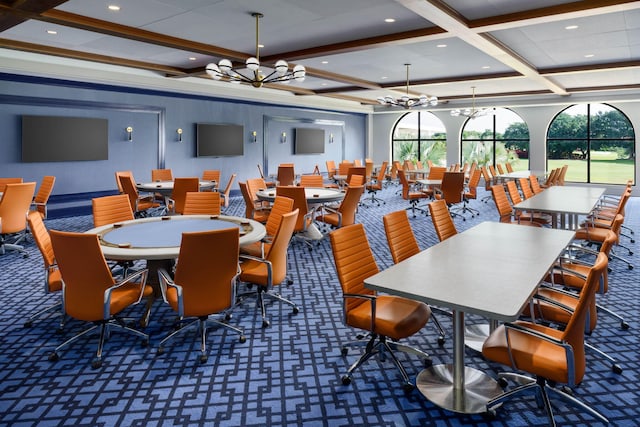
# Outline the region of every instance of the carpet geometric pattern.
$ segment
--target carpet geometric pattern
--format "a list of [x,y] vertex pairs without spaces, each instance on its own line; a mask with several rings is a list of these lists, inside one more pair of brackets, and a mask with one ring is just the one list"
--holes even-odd
[[[547,425],[546,415],[533,398],[514,399],[499,409],[495,418],[484,415],[460,415],[437,407],[416,391],[404,393],[400,376],[390,360],[372,359],[354,373],[351,385],[342,385],[341,377],[362,350],[354,349],[342,357],[341,345],[354,339],[357,332],[343,325],[341,288],[337,280],[328,239],[322,239],[310,251],[302,244],[294,242],[289,248],[288,269],[294,284],[281,286],[281,295],[297,303],[301,311],[294,315],[289,307],[271,302],[266,310],[272,325],[264,330],[252,299],[235,309],[230,323],[243,327],[248,341],[240,343],[236,335],[217,328],[209,331],[209,358],[203,365],[198,361],[199,347],[195,332],[186,333],[167,344],[164,355],[156,354],[158,342],[169,332],[176,314],[160,300],[154,304],[149,325],[150,345],[144,348],[136,337],[114,332],[105,344],[102,368],[92,370],[90,362],[95,353],[96,337],[79,340],[61,352],[58,362],[50,362],[47,355],[62,341],[86,326],[80,322],[69,320],[61,334],[55,334],[58,319],[54,315],[35,321],[30,329],[22,326],[29,313],[58,301],[59,295],[43,295],[42,259],[34,243],[27,243],[28,259],[11,252],[0,257],[0,425],[31,426],[295,426],[540,426]],[[623,315],[632,328],[621,331],[617,320],[605,315],[599,316],[598,326],[588,341],[615,356],[624,373],[613,373],[609,364],[588,351],[586,376],[574,394],[602,413],[616,426],[638,425],[640,359],[638,335],[640,328],[640,249],[624,237],[623,241],[635,254],[618,251],[635,265],[634,271],[616,261],[611,261],[610,290],[600,301]],[[382,190],[386,205],[359,208],[356,220],[364,224],[380,270],[392,264],[382,225],[382,215],[408,206],[393,185]],[[437,343],[437,331],[431,322],[407,342],[428,352],[435,363],[452,363],[452,340],[449,335],[441,348]],[[479,188],[479,198],[470,203],[482,213],[476,218],[454,219],[459,232],[483,221],[496,221],[498,216],[492,201],[483,204],[484,189]],[[553,399],[557,422],[561,425],[598,425],[594,418]],[[422,249],[438,243],[430,218],[421,213],[410,221]],[[90,215],[46,220],[47,228],[82,232],[92,227]],[[506,368],[486,362],[479,353],[466,349],[466,364],[493,375]],[[640,223],[640,200],[634,198],[627,204],[625,224],[638,231]],[[417,357],[398,355],[413,381],[423,367]],[[243,199],[235,196],[225,214],[244,215]],[[127,316],[136,317],[143,313],[144,303],[128,309]],[[451,330],[451,320],[440,314],[445,330]],[[509,261],[496,259],[496,274],[500,274],[500,263]]]

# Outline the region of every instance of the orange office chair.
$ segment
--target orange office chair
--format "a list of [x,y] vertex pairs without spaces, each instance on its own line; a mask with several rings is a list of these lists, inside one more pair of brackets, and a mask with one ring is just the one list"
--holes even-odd
[[52,192],[55,181],[55,176],[44,176],[40,186],[32,202],[32,207],[39,212],[43,219],[46,219],[48,214],[47,205],[49,199]]
[[579,301],[568,323],[563,331],[535,323],[520,321],[502,324],[492,332],[483,345],[482,354],[487,359],[510,367],[515,370],[527,372],[534,375],[536,379],[513,373],[501,373],[501,380],[512,375],[521,384],[523,380],[527,382],[491,400],[487,404],[487,410],[494,411],[510,399],[531,390],[535,390],[537,401],[543,403],[547,413],[550,425],[556,425],[548,393],[553,393],[564,400],[608,424],[608,420],[602,415],[560,388],[550,386],[548,382],[566,384],[572,388],[580,384],[585,374],[585,355],[584,336],[586,317],[592,300],[598,287],[600,278],[607,266],[607,255],[599,254],[594,265],[589,271],[584,289],[580,294]]
[[222,321],[210,319],[210,315],[224,313],[233,306],[235,300],[236,282],[239,272],[239,235],[237,227],[203,232],[183,233],[174,278],[164,269],[159,270],[160,285],[164,299],[178,315],[177,325],[181,325],[185,318],[197,318],[186,326],[177,329],[162,340],[158,347],[158,354],[163,354],[165,343],[193,326],[198,328],[201,344],[199,361],[203,364],[207,359],[207,347],[206,342],[207,326],[212,323],[229,329],[239,334],[239,340],[242,344],[246,339],[242,329]]
[[[220,170],[204,170],[202,173],[202,180],[205,181],[215,181],[216,185],[215,188],[219,189],[221,184],[220,180],[221,178],[221,174]],[[205,191],[212,191],[210,190],[202,190]]]
[[328,160],[324,163],[326,163],[327,173],[328,173],[328,177],[330,180],[333,179],[333,175],[335,175],[336,171],[337,171],[335,161],[333,160]]
[[0,192],[4,192],[6,188],[6,185],[9,184],[23,183],[23,178],[19,177],[0,177]]
[[292,186],[276,186],[276,196],[281,196],[289,198],[294,201],[293,209],[298,209],[299,213],[296,220],[293,237],[295,240],[303,243],[307,246],[309,250],[313,249],[312,241],[307,237],[306,233],[312,223],[314,210],[309,211],[304,187]]
[[[60,272],[57,266],[53,249],[48,231],[39,212],[35,211],[30,211],[27,220],[29,228],[43,259],[45,275],[44,286],[44,293],[47,294],[57,293],[62,291],[62,280]],[[58,331],[62,331],[65,315],[62,309],[62,300],[53,305],[39,310],[28,318],[24,325],[26,327],[31,327],[35,319],[56,310],[59,310],[60,320]]]
[[458,212],[463,207],[455,206],[464,202],[463,196],[464,190],[465,180],[463,172],[445,172],[442,179],[442,183],[439,189],[438,188],[434,189],[434,198],[437,199],[444,200],[449,208],[449,211],[452,216],[461,216],[464,222],[466,218]]
[[118,190],[120,194],[124,193],[124,190],[120,181],[120,176],[129,176],[135,182],[132,171],[116,171],[115,174],[115,178]]
[[237,174],[232,174],[229,179],[225,188],[222,192],[220,192],[222,203],[222,204],[226,209],[229,205],[230,193],[232,186]]
[[521,215],[517,217],[514,214],[513,209],[509,201],[505,190],[503,184],[497,184],[490,187],[492,197],[499,214],[500,222],[511,223],[516,223],[522,225],[541,227],[542,225],[537,222],[531,221],[531,218],[526,218]]
[[187,192],[199,192],[199,177],[183,177],[174,179],[174,187],[171,196],[168,201],[169,203],[171,213],[176,214],[182,214],[184,210],[185,199]]
[[133,213],[129,200],[129,197],[125,194],[118,194],[120,195],[105,196],[92,199],[92,205],[93,223],[94,227],[99,227],[103,225],[126,221],[135,219]]
[[505,165],[507,172],[510,173],[514,172],[513,168],[510,162],[506,162]]
[[342,161],[342,162],[338,164],[338,175],[348,175],[348,172],[350,168],[355,166],[353,162],[346,161]]
[[160,204],[154,201],[154,195],[140,195],[131,176],[120,176],[119,179],[121,183],[124,193],[128,195],[130,204],[132,208],[132,211],[135,217],[144,217],[149,214],[149,210],[159,208]]
[[346,183],[349,186],[364,186],[366,181],[366,167],[359,167],[356,166],[348,168]]
[[105,338],[112,326],[134,334],[144,339],[144,345],[148,344],[148,335],[127,326],[116,316],[128,307],[139,302],[143,296],[150,296],[153,291],[146,284],[148,270],[144,269],[137,272],[116,283],[102,253],[97,234],[92,234],[65,232],[50,230],[50,236],[63,281],[63,296],[64,312],[73,319],[94,323],[91,327],[70,338],[58,346],[49,356],[49,360],[54,361],[58,360],[60,350],[85,335],[97,329],[100,333],[96,355],[92,362],[92,368],[99,368],[102,364],[102,352]]
[[220,193],[208,191],[204,192],[186,192],[182,215],[221,215],[221,210]]
[[362,203],[367,202],[376,203],[379,207],[381,202],[386,205],[386,201],[380,198],[376,197],[376,194],[383,189],[384,180],[386,175],[388,162],[384,161],[379,169],[377,177],[366,185],[366,190],[371,196],[364,199]]
[[257,295],[257,305],[261,311],[263,329],[271,324],[267,319],[264,298],[269,297],[291,306],[293,314],[300,312],[296,304],[274,292],[273,288],[279,285],[285,280],[287,272],[287,249],[295,227],[299,211],[296,209],[291,212],[282,215],[279,227],[274,236],[270,247],[263,258],[259,258],[241,254],[241,267],[240,281],[251,284],[256,286],[256,291],[245,294],[239,296],[238,303],[249,295]]
[[[549,215],[547,215],[535,212],[531,213],[518,211],[515,215],[522,221],[531,221],[539,223],[542,225],[547,225],[551,223],[551,219]],[[506,186],[513,205],[516,205],[523,201],[515,182],[511,180],[506,182]]]
[[260,176],[265,182],[265,184],[267,188],[271,188],[276,186],[276,182],[272,181],[267,181],[263,172],[262,168],[260,164],[257,164],[257,166]]
[[263,258],[271,246],[273,238],[277,231],[283,214],[291,212],[293,210],[294,202],[291,198],[277,195],[270,209],[268,218],[265,225],[266,235],[261,241],[243,245],[240,248],[240,253],[248,255]]
[[171,169],[152,169],[151,172],[151,180],[155,182],[164,181],[170,181],[174,180],[173,174]]
[[24,258],[28,257],[28,253],[20,243],[26,237],[27,227],[27,215],[34,195],[36,182],[28,182],[26,183],[19,183],[7,184],[0,200],[0,254],[4,254],[6,250],[16,251],[22,254]]
[[426,304],[396,296],[380,295],[364,286],[365,279],[379,272],[362,224],[356,224],[333,231],[329,235],[337,273],[342,288],[344,305],[344,317],[346,325],[369,332],[369,342],[359,341],[343,345],[342,354],[346,356],[350,345],[366,345],[366,350],[341,379],[344,385],[350,384],[354,371],[375,354],[389,355],[402,376],[404,390],[409,391],[415,387],[411,382],[407,373],[394,353],[395,350],[417,355],[425,359],[425,364],[430,367],[431,363],[428,355],[420,350],[398,342],[413,335],[425,326],[432,313]]
[[277,185],[282,186],[287,186],[294,185],[295,181],[295,177],[294,166],[291,164],[282,164],[278,166],[277,177]]
[[449,211],[447,204],[445,200],[432,201],[428,206],[433,224],[439,239],[439,241],[443,241],[458,233]]
[[350,225],[355,223],[356,213],[359,202],[364,190],[364,186],[348,186],[345,196],[337,209],[332,208],[328,206],[323,206],[321,212],[315,216],[315,220],[322,222],[336,228],[339,228]]
[[[387,241],[392,257],[394,265],[420,252],[420,249],[410,224],[406,210],[392,212],[382,217]],[[437,310],[451,316],[451,313],[430,306],[432,313],[431,317],[439,333],[438,342],[440,346],[444,345],[446,335],[444,329],[438,319],[433,315],[433,311]]]
[[535,194],[530,184],[529,179],[523,177],[518,179],[518,182],[520,186],[524,200],[528,199],[534,196]]
[[540,185],[539,180],[538,182],[537,176],[532,174],[529,178],[530,183],[532,190],[534,194],[538,194],[544,190]]
[[420,199],[429,198],[428,194],[424,192],[412,190],[403,170],[399,170],[397,171],[400,182],[402,186],[402,198],[409,201],[409,206],[405,209],[407,210],[411,209],[414,219],[416,216],[416,211],[418,211],[426,214],[428,212],[418,205]]
[[248,194],[254,205],[254,209],[258,210],[259,209],[268,208],[270,204],[268,201],[260,201],[257,197],[256,193],[260,190],[263,190],[267,188],[266,182],[261,178],[251,178],[246,180],[246,183]]
[[305,187],[322,188],[324,187],[324,183],[322,175],[314,174],[305,174],[300,176],[299,186]]
[[477,199],[477,187],[479,183],[481,176],[481,172],[478,168],[473,170],[463,192],[463,202],[460,211],[463,216],[465,212],[470,212],[472,218],[475,216],[480,214],[479,210],[469,207],[469,201]]
[[269,209],[262,207],[255,202],[250,194],[248,185],[244,182],[239,182],[239,186],[245,203],[245,217],[262,223],[266,222],[269,216]]

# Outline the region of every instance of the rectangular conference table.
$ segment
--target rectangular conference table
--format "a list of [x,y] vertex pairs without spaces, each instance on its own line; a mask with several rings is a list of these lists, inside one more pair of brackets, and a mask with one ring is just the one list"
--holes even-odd
[[579,216],[590,214],[604,193],[606,189],[602,187],[572,186],[552,186],[539,193],[513,206],[516,211],[521,211],[547,213],[552,216],[552,228],[573,229],[577,228],[579,221]]
[[427,249],[365,280],[365,286],[380,292],[404,297],[438,306],[450,307],[453,313],[453,364],[435,365],[421,372],[416,381],[418,389],[434,404],[454,412],[472,414],[486,411],[486,403],[503,392],[494,379],[479,370],[465,366],[465,313],[475,314],[505,322],[516,320],[553,263],[575,236],[573,231],[523,226],[496,222],[484,222]]

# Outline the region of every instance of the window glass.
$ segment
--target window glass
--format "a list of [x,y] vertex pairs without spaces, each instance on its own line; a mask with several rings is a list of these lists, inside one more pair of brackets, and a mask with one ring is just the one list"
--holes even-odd
[[414,163],[418,161],[425,163],[429,159],[435,164],[446,165],[446,133],[444,125],[434,114],[424,111],[415,111],[406,114],[400,118],[394,127],[392,141],[392,159],[400,161],[402,163],[406,160],[410,160]]

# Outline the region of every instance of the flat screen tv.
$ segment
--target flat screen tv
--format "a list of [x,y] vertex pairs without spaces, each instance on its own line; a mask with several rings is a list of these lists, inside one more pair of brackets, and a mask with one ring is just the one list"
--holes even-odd
[[242,125],[226,124],[197,123],[197,157],[212,157],[243,156],[244,140],[243,136],[244,132]]
[[322,154],[325,150],[325,143],[324,130],[315,128],[295,128],[294,154]]
[[22,162],[50,162],[108,160],[108,119],[47,116],[22,115]]

